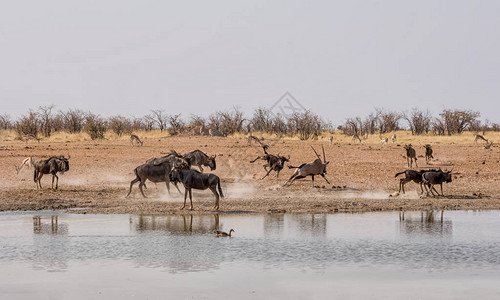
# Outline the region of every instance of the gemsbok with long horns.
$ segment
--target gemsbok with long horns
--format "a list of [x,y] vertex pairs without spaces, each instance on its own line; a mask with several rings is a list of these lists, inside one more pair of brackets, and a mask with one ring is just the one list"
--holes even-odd
[[296,179],[306,178],[304,177],[311,176],[312,178],[313,188],[314,186],[314,176],[321,175],[329,185],[330,183],[325,176],[326,172],[327,174],[326,167],[330,161],[326,161],[326,157],[324,148],[322,145],[323,155],[323,162],[321,158],[314,148],[311,146],[317,158],[314,162],[310,163],[304,163],[297,167],[291,166],[287,166],[290,168],[295,168],[295,172],[293,174],[283,186],[291,185]]

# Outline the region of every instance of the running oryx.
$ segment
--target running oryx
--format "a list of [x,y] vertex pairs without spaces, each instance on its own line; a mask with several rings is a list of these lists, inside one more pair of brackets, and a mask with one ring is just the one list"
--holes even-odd
[[477,143],[478,140],[482,140],[483,141],[487,144],[489,143],[488,139],[484,138],[482,135],[476,134],[474,139],[474,143]]
[[405,145],[404,148],[406,151],[406,155],[408,167],[412,167],[413,160],[415,161],[416,167],[418,167],[417,162],[416,152],[414,148],[413,148],[411,144],[407,144],[409,145]]
[[38,190],[38,188],[42,189],[41,183],[41,179],[44,174],[52,174],[52,189],[54,189],[54,179],[56,179],[56,185],[55,189],[58,189],[58,176],[55,174],[59,172],[63,174],[69,170],[69,162],[70,156],[67,158],[61,155],[62,156],[56,157],[54,156],[47,159],[36,162],[34,166],[34,181],[36,184]]
[[34,166],[35,162],[34,158],[32,157],[26,157],[19,166],[15,166],[16,171],[17,175],[22,169],[26,167],[26,168],[30,168]]
[[322,163],[321,158],[313,147],[311,147],[318,158],[312,163],[304,163],[297,167],[291,166],[287,166],[290,168],[297,168],[293,174],[289,179],[283,186],[290,185],[297,179],[306,178],[304,177],[311,176],[312,178],[312,183],[314,188],[314,176],[321,175],[329,185],[330,183],[325,176],[326,172],[326,167],[330,161],[326,161],[326,157],[323,145],[322,147],[323,153],[323,161]]
[[267,163],[263,165],[263,166],[267,173],[260,179],[263,179],[268,176],[271,171],[275,171],[276,173],[276,178],[278,178],[280,172],[284,167],[285,162],[289,162],[290,156],[286,157],[282,156],[278,153],[278,155],[274,155],[270,154],[267,152],[267,148],[263,146],[263,148],[265,155],[261,156],[259,156],[250,162],[250,163],[254,163],[256,161],[260,159],[266,161]]
[[141,146],[143,146],[143,141],[141,141],[137,135],[132,134],[130,137],[130,143],[133,147],[136,143],[137,144]]
[[425,158],[427,164],[431,159],[433,159],[434,158],[432,154],[433,154],[433,150],[431,145],[430,144],[426,144],[427,145],[424,145],[425,150],[426,148],[425,154]]
[[210,167],[211,172],[212,171],[216,170],[216,160],[215,162],[216,155],[209,156],[199,150],[195,150],[187,153],[182,156],[187,162],[190,166],[197,166],[200,170],[202,173],[203,171],[202,165]]
[[185,209],[187,196],[189,193],[190,203],[190,210],[193,210],[192,193],[192,189],[197,189],[201,190],[210,189],[215,197],[215,202],[214,209],[219,210],[219,199],[224,197],[221,187],[220,182],[220,178],[213,174],[204,174],[192,169],[186,170],[182,170],[175,167],[170,174],[170,180],[173,182],[181,182],[185,188],[184,203],[183,207],[180,209]]

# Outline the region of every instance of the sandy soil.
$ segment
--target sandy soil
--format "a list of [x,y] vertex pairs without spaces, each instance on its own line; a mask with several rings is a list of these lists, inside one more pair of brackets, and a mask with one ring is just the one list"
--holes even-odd
[[[187,213],[181,209],[183,198],[174,188],[169,196],[164,184],[147,183],[146,198],[141,197],[137,184],[133,187],[132,194],[126,198],[130,182],[134,178],[133,169],[151,157],[158,157],[172,148],[181,153],[199,149],[211,155],[217,153],[217,170],[213,172],[221,177],[225,198],[221,200],[220,212],[234,213],[243,212],[349,212],[391,210],[437,209],[500,209],[500,160],[499,147],[488,150],[472,143],[464,144],[433,144],[435,159],[427,166],[423,157],[418,158],[419,167],[438,167],[454,170],[453,182],[444,186],[445,197],[420,197],[418,184],[412,183],[406,185],[406,194],[397,195],[399,179],[394,177],[395,173],[407,169],[403,145],[355,144],[345,142],[330,144],[324,141],[266,140],[271,145],[269,152],[290,155],[292,165],[313,161],[315,156],[309,145],[314,145],[319,152],[324,144],[327,159],[331,163],[327,166],[329,185],[319,176],[315,182],[320,187],[312,187],[311,179],[296,181],[291,187],[281,187],[294,171],[285,167],[277,180],[274,176],[259,180],[265,174],[262,160],[252,164],[250,160],[262,154],[262,149],[255,145],[248,145],[246,138],[186,137],[163,137],[146,140],[144,147],[132,147],[127,140],[107,140],[95,142],[28,142],[12,141],[2,142],[0,149],[0,211],[80,208],[75,212],[86,213],[135,213],[154,214]],[[33,169],[16,172],[14,166],[30,155],[38,159],[61,154],[71,154],[70,171],[60,176],[58,191],[50,189],[51,175],[42,178],[43,190],[37,190],[33,181]],[[190,213],[206,213],[212,211],[214,200],[210,190],[193,192],[194,210]],[[414,144],[418,155],[424,154],[424,147]]]

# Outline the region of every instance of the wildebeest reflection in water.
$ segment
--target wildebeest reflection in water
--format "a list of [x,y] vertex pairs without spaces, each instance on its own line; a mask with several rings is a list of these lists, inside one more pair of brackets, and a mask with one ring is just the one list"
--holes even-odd
[[42,221],[42,217],[40,216],[34,216],[33,219],[33,227],[34,233],[39,234],[67,234],[68,232],[68,225],[63,223],[64,224],[59,224],[57,215],[54,215],[50,217],[50,224],[44,224]]
[[216,230],[219,230],[219,214],[207,215],[199,215],[185,214],[183,215],[155,216],[156,215],[142,215],[130,217],[130,223],[135,225],[135,229],[139,232],[144,231],[149,231],[160,230],[172,233],[212,233]]
[[439,211],[427,210],[428,211],[414,212],[409,213],[401,212],[399,216],[401,232],[405,235],[411,236],[418,235],[434,235],[447,236],[451,237],[453,230],[453,225],[451,220],[444,220],[444,210]]

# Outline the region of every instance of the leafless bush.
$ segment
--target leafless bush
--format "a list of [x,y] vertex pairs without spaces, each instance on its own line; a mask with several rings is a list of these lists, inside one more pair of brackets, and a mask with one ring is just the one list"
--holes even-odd
[[69,109],[69,110],[65,112],[61,111],[59,114],[61,115],[63,124],[63,130],[65,130],[69,132],[70,133],[77,133],[81,132],[84,128],[85,122],[85,113],[82,111],[78,109]]
[[162,132],[167,128],[168,119],[168,115],[165,114],[164,110],[152,110],[151,113],[150,117],[158,129]]
[[381,134],[394,131],[399,130],[399,120],[401,119],[401,115],[399,113],[393,112],[386,112],[381,109],[377,109],[376,116],[377,114],[378,120],[378,130],[380,134]]
[[192,115],[190,118],[188,125],[192,126],[193,127],[206,127],[207,121],[206,119],[201,116],[197,115]]
[[11,118],[8,114],[4,113],[3,115],[0,115],[0,129],[7,130],[7,129],[11,129],[13,126],[11,119]]
[[479,118],[480,114],[479,112],[475,112],[468,110],[444,110],[440,115],[441,119],[446,129],[447,134],[450,135],[457,133],[461,133],[466,130],[471,126],[480,122],[476,119]]
[[117,116],[111,117],[108,122],[109,123],[109,127],[113,132],[119,136],[121,136],[124,134],[131,134],[132,132],[132,124],[130,120],[125,117],[119,115]]
[[295,113],[291,115],[288,119],[288,126],[290,133],[294,135],[298,135],[301,140],[307,140],[313,138],[317,138],[322,132],[324,123],[319,116],[309,111],[302,113]]
[[155,121],[154,117],[155,116],[147,114],[149,115],[145,115],[142,119],[142,122],[145,130],[148,131],[150,131],[154,129]]
[[237,132],[242,132],[244,128],[244,123],[245,119],[243,113],[237,108],[233,108],[233,110],[227,111],[219,111],[209,116],[208,125],[210,129],[219,131],[226,136],[230,134],[233,134]]
[[346,135],[347,135],[351,136],[356,135],[360,137],[364,135],[364,133],[363,128],[366,126],[363,126],[363,122],[360,117],[356,117],[354,118],[349,118],[338,128]]
[[15,123],[15,128],[18,135],[18,138],[21,139],[25,137],[26,136],[33,136],[38,139],[39,129],[39,121],[35,112],[30,110],[29,114],[26,117],[25,115],[21,116],[19,120]]
[[49,106],[40,106],[38,109],[37,113],[37,117],[39,121],[39,128],[42,134],[46,137],[50,137],[51,134],[54,128],[53,127],[54,123],[52,110],[54,109],[55,105],[51,105]]
[[273,128],[273,115],[268,109],[264,108],[258,108],[254,110],[253,116],[250,120],[249,122],[249,126],[252,131],[256,131],[268,133],[273,133],[274,129]]
[[182,119],[181,116],[181,114],[179,114],[175,115],[169,116],[169,123],[170,125],[169,132],[171,135],[175,135],[183,132],[184,131],[185,123]]
[[102,139],[104,138],[104,134],[107,128],[107,125],[105,120],[103,119],[98,115],[93,114],[89,112],[86,117],[85,128],[86,131],[90,136],[92,140],[98,139]]
[[407,113],[407,112],[403,113],[402,118],[407,121],[409,127],[413,135],[418,135],[429,132],[431,128],[431,124],[432,116],[429,110],[424,111],[414,108],[411,112]]

